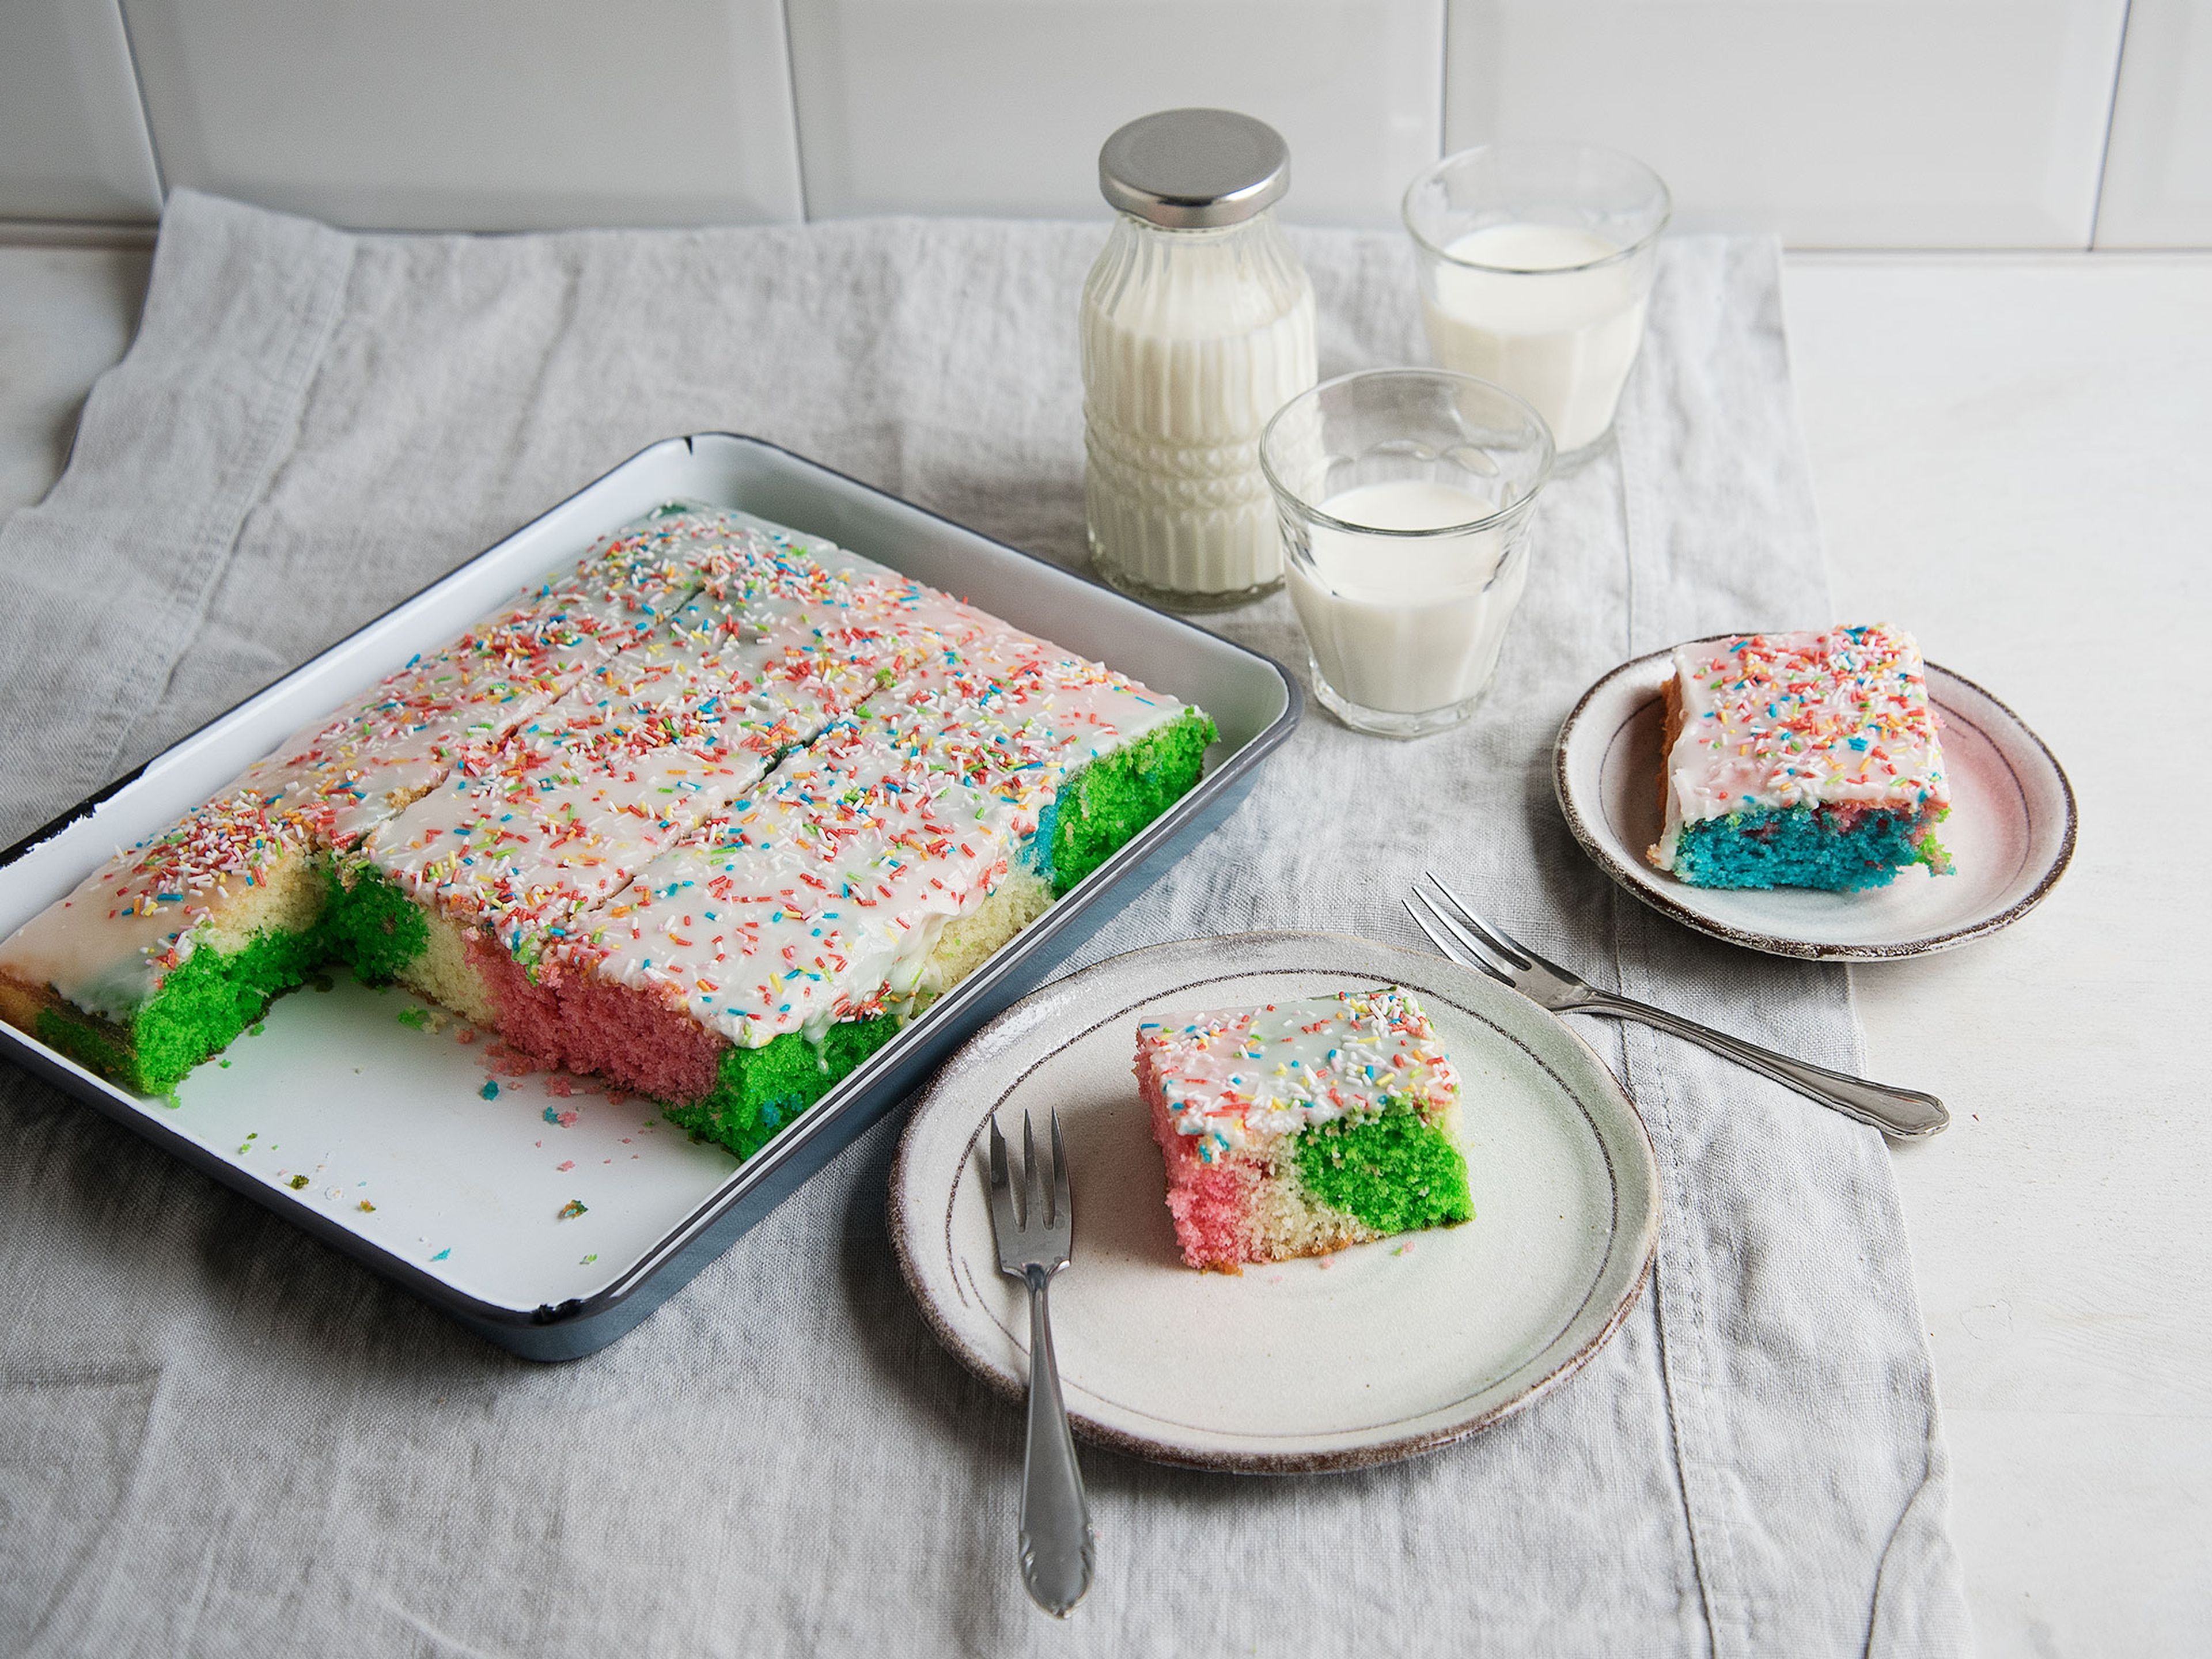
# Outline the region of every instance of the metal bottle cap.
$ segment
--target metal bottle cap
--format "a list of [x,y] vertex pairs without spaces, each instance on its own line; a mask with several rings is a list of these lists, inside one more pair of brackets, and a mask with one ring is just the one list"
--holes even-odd
[[1289,152],[1281,137],[1268,125],[1242,113],[1211,108],[1186,108],[1159,112],[1132,121],[1112,134],[1099,152],[1099,177],[1103,195],[1112,207],[1168,228],[1188,228],[1225,226],[1249,219],[1282,198],[1289,183]]

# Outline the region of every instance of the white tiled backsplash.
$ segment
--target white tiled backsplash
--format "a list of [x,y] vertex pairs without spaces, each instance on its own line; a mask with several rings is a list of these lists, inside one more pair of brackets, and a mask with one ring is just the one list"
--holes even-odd
[[2212,246],[2212,0],[0,0],[0,220],[145,222],[167,185],[191,185],[358,227],[482,228],[755,222],[891,212],[1103,216],[1094,179],[1097,146],[1117,124],[1152,109],[1201,102],[1248,110],[1279,127],[1295,157],[1288,220],[1389,226],[1406,182],[1439,154],[1497,137],[1584,137],[1636,152],[1671,181],[1683,225],[1778,230],[1796,246]]

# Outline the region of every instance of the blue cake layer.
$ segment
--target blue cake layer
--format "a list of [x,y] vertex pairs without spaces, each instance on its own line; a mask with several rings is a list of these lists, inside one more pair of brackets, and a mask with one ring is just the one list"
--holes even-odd
[[1826,809],[1801,805],[1742,813],[1683,825],[1675,851],[1672,872],[1686,883],[1705,887],[1748,889],[1798,887],[1844,891],[1887,885],[1899,870],[1920,862],[1941,871],[1946,860],[1923,814],[1884,811],[1859,813],[1846,829]]

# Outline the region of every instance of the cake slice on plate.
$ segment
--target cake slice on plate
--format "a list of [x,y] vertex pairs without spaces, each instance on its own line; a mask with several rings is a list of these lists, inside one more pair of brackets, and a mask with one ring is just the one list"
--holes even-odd
[[1952,861],[1933,832],[1951,810],[1949,790],[1919,647],[1904,629],[1881,625],[1735,637],[1678,647],[1667,689],[1661,781],[1664,821],[1661,840],[1647,852],[1651,864],[1688,884],[1719,888],[1798,887],[1848,891],[1883,885],[1914,865],[1946,875]]
[[1243,1265],[1316,1255],[1418,1229],[1467,1222],[1474,1214],[1464,1158],[1456,1141],[1458,1076],[1423,1010],[1403,989],[1390,986],[1140,1024],[1134,1069],[1167,1169],[1167,1202],[1187,1265],[1235,1273]]

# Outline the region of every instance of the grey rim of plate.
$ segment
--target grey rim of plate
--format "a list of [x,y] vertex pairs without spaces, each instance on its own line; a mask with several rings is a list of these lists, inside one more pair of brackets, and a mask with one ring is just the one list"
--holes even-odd
[[[1000,1394],[1018,1400],[1026,1382],[1027,1331],[1018,1285],[997,1273],[979,1142],[993,1111],[1018,1133],[1022,1111],[1060,1110],[1073,1182],[1074,1260],[1053,1288],[1054,1343],[1073,1424],[1081,1439],[1170,1465],[1283,1474],[1363,1468],[1435,1450],[1504,1419],[1573,1375],[1617,1330],[1647,1280],[1659,1233],[1659,1176],[1648,1132],[1609,1070],[1572,1030],[1527,1000],[1443,958],[1346,935],[1271,932],[1172,942],[1106,960],[1032,994],[975,1036],[922,1095],[901,1143],[890,1185],[889,1227],[908,1285],[939,1340]],[[1182,1264],[1164,1200],[1164,1168],[1130,1067],[1138,1020],[1389,983],[1403,985],[1425,1006],[1462,1077],[1461,1125],[1477,1216],[1463,1226],[1417,1232],[1317,1258],[1248,1267],[1241,1276],[1196,1273]]]
[[1659,748],[1663,715],[1662,691],[1674,647],[1623,663],[1590,687],[1562,725],[1554,750],[1554,787],[1570,830],[1599,866],[1640,900],[1680,922],[1727,942],[1768,953],[1814,960],[1894,960],[1951,948],[2007,927],[2041,901],[2067,869],[2076,840],[2076,807],[2070,783],[2049,749],[2008,707],[1977,684],[1931,663],[1925,669],[1953,792],[1953,812],[1938,833],[1957,863],[1955,874],[1936,878],[1917,868],[1902,873],[1888,886],[1846,895],[1801,890],[1725,890],[1691,887],[1650,866],[1644,854],[1660,832]]

